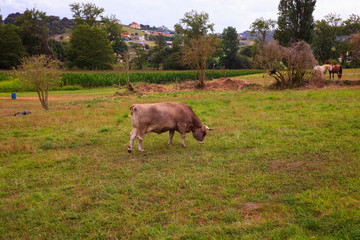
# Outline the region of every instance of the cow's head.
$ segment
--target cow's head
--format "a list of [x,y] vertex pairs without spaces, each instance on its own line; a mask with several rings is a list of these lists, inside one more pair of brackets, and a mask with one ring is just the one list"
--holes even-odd
[[194,137],[199,143],[203,144],[204,142],[205,137],[206,135],[206,131],[209,130],[213,130],[208,127],[209,126],[204,125],[200,128],[193,128],[192,131]]

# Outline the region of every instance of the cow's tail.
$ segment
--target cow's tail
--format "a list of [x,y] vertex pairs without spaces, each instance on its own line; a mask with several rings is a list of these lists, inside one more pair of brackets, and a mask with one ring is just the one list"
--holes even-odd
[[342,66],[340,66],[338,77],[338,79],[341,79],[342,77]]
[[136,112],[135,104],[134,104],[130,106],[131,116],[135,110]]

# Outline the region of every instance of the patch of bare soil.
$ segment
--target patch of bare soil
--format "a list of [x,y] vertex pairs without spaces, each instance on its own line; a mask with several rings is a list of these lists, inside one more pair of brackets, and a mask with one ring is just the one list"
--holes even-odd
[[251,87],[256,85],[248,83],[244,80],[235,78],[221,78],[219,79],[205,82],[205,86],[202,88],[196,88],[196,86],[197,82],[190,81],[188,82],[181,83],[179,87],[180,87],[181,90],[193,90],[195,89],[207,91],[222,90],[232,91],[241,90],[245,88]]
[[[245,88],[257,86],[255,87],[260,87],[260,85],[255,84],[251,84],[242,79],[230,78],[223,78],[215,80],[205,82],[205,86],[203,88],[199,88],[196,81],[189,81],[183,82],[171,88],[161,84],[151,84],[145,83],[134,86],[135,90],[135,95],[140,95],[150,93],[165,93],[179,91],[192,91],[196,90],[207,91],[221,90],[234,91],[241,90]],[[112,97],[121,96],[127,96],[134,93],[127,90],[121,93],[117,93]]]
[[[191,91],[195,90],[208,91],[221,90],[234,91],[241,90],[245,88],[256,86],[260,86],[261,85],[251,84],[243,80],[234,78],[223,78],[219,79],[205,82],[205,86],[203,88],[199,88],[196,81],[188,81],[181,83],[177,85],[172,88],[170,88],[164,85],[158,84],[151,84],[145,83],[136,85],[135,88],[137,94],[156,93],[165,93],[179,91]],[[118,93],[113,96],[123,96],[131,94],[127,91],[123,93]]]
[[156,92],[161,93],[172,92],[176,89],[168,88],[164,85],[158,84],[150,84],[144,83],[142,84],[137,85],[134,87],[136,90],[136,91],[144,93],[154,93]]
[[248,202],[242,207],[242,211],[245,217],[245,219],[253,219],[258,220],[262,217],[260,217],[261,209],[261,205],[257,203],[252,202]]

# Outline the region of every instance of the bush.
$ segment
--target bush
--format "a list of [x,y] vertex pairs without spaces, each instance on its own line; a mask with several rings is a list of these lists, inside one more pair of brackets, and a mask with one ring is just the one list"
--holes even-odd
[[313,75],[312,68],[318,64],[312,53],[310,46],[305,42],[297,42],[288,47],[280,46],[277,41],[272,41],[260,46],[255,61],[258,66],[268,71],[270,76],[272,76],[276,81],[275,86],[281,88],[288,88],[301,86],[308,82]]
[[35,89],[28,86],[24,86],[21,81],[17,78],[9,78],[9,80],[6,80],[0,81],[0,92],[17,92],[30,91],[34,91]]
[[0,83],[1,81],[10,80],[11,76],[9,74],[0,72]]

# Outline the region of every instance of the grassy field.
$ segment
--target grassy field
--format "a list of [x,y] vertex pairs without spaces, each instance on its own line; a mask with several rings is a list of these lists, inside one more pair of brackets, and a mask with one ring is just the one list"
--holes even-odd
[[[0,99],[0,239],[360,239],[360,87],[347,88],[328,88],[316,90],[289,90],[285,91],[251,90],[232,92],[196,92],[159,93],[142,96],[112,97],[116,89],[108,88],[61,92],[57,91],[50,94],[50,111],[43,111],[34,93],[20,93],[17,100]],[[179,133],[175,134],[172,146],[167,146],[168,134],[148,134],[144,139],[145,154],[136,150],[131,154],[126,153],[131,127],[129,106],[134,103],[164,102],[165,101],[184,102],[191,106],[202,122],[215,129],[207,135],[204,145],[199,144],[187,133],[187,148],[182,147]],[[31,115],[14,117],[8,115],[25,110],[33,111]],[[10,97],[10,93],[0,93],[0,97]]]

